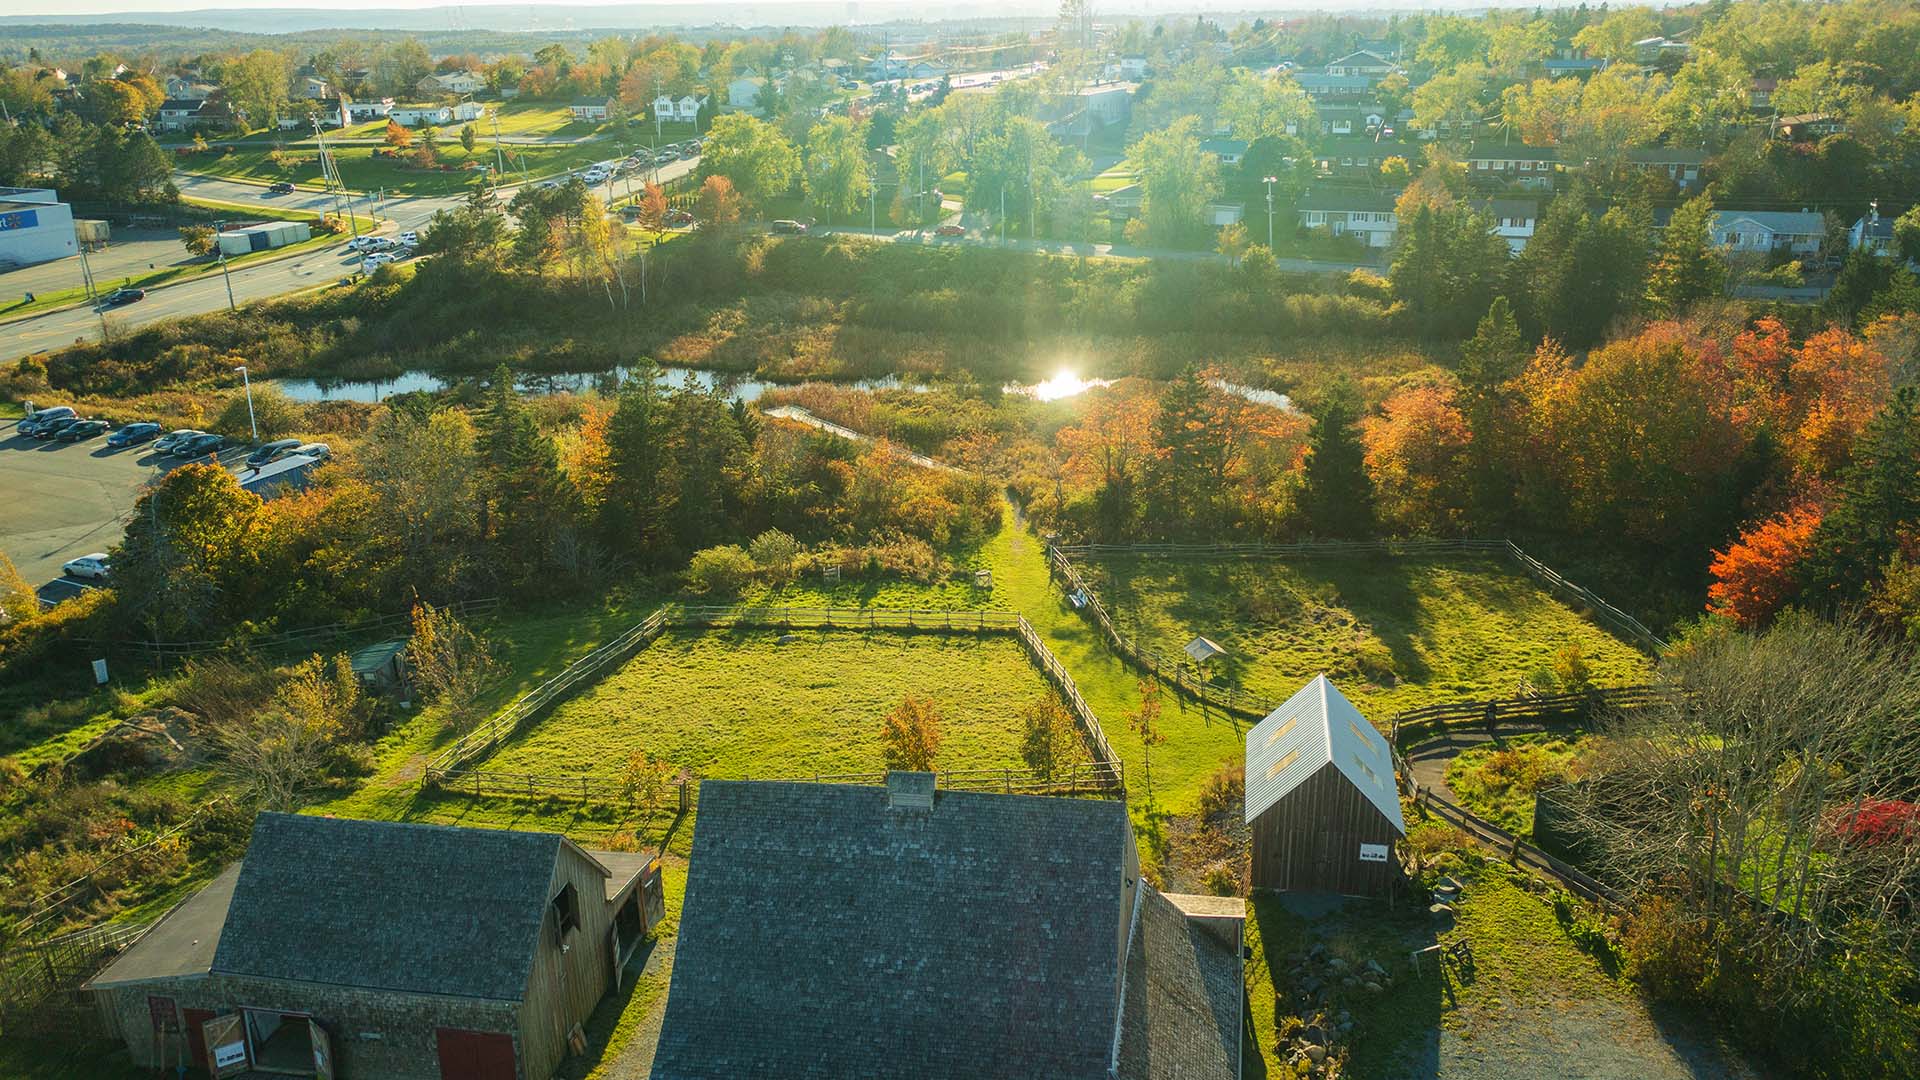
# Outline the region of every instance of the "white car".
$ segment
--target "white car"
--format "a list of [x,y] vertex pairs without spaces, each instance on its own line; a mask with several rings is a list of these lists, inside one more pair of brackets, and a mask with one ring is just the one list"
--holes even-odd
[[288,456],[305,456],[314,458],[319,461],[324,461],[331,457],[330,445],[323,442],[309,442],[301,445],[292,450]]
[[71,577],[98,580],[106,578],[110,570],[107,553],[100,552],[78,557],[63,564],[62,568],[63,574]]
[[399,245],[411,247],[419,245],[419,236],[417,232],[413,231],[407,231],[399,234],[397,240]]
[[350,251],[361,252],[373,250],[378,238],[370,236],[359,236],[349,241],[347,245]]
[[361,268],[363,273],[372,274],[382,266],[396,261],[396,255],[386,251],[379,251],[369,255],[362,261]]
[[154,441],[152,448],[156,453],[168,453],[181,443],[205,433],[197,429],[176,429]]

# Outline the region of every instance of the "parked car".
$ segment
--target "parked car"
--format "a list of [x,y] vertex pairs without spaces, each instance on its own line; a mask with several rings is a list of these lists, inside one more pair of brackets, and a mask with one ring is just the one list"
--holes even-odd
[[71,416],[49,420],[36,426],[33,437],[40,440],[52,440],[68,427],[79,422],[79,418]]
[[146,296],[145,290],[138,288],[120,288],[113,291],[103,298],[103,303],[107,306],[121,306],[143,300]]
[[182,441],[204,433],[198,429],[175,429],[167,434],[159,437],[153,445],[153,450],[159,453],[171,453]]
[[63,564],[62,571],[67,576],[97,580],[106,578],[110,572],[109,558],[105,552],[97,552],[70,560]]
[[287,181],[281,181],[270,185],[267,189],[269,193],[279,195],[290,194],[295,191],[295,185]]
[[180,458],[193,458],[208,454],[215,453],[224,446],[226,440],[224,436],[210,433],[198,433],[184,439],[175,445],[171,452],[172,456]]
[[936,235],[943,237],[957,237],[966,235],[966,231],[963,226],[956,224],[943,224],[935,230]]
[[386,238],[367,235],[358,237],[348,242],[347,246],[351,252],[368,252],[382,249],[391,245],[392,241]]
[[160,424],[152,422],[138,422],[126,425],[109,435],[106,442],[109,447],[122,447],[136,445],[159,437],[162,429]]
[[17,426],[17,435],[32,436],[36,434],[39,427],[54,420],[76,417],[76,411],[71,406],[52,406],[37,410],[25,417]]
[[362,259],[361,269],[363,273],[372,274],[382,266],[396,261],[396,257],[391,251],[376,251]]
[[694,224],[695,219],[692,213],[684,209],[675,208],[668,211],[663,218],[665,224],[672,227],[685,227]]
[[777,235],[805,235],[808,231],[808,226],[801,222],[788,219],[780,219],[772,222],[770,228],[771,233]]
[[289,456],[306,456],[314,458],[318,461],[324,461],[329,459],[331,455],[330,446],[323,442],[310,442],[302,444],[294,449]]
[[57,437],[60,442],[77,442],[97,436],[109,430],[110,425],[107,421],[98,419],[86,419],[77,421],[64,428]]
[[246,457],[245,464],[251,468],[258,468],[293,452],[303,441],[298,439],[287,438],[268,442],[258,447]]

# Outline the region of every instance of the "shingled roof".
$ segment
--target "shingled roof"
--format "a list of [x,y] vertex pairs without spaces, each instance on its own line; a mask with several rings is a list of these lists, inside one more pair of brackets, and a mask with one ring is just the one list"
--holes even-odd
[[1243,980],[1239,933],[1227,934],[1207,922],[1244,921],[1244,904],[1235,897],[1209,913],[1209,918],[1194,919],[1161,893],[1146,889],[1130,946],[1118,1074],[1119,1080],[1161,1080],[1165,1078],[1239,1077],[1241,1063]]
[[929,810],[893,805],[886,787],[801,783],[707,781],[703,785],[667,1011],[652,1073],[654,1080],[773,1075],[792,1080],[854,1076],[1103,1078],[1112,1062],[1129,882],[1131,831],[1121,803],[938,790]]
[[563,836],[551,833],[468,828],[263,813],[256,822],[211,967],[213,972],[376,989],[512,1001],[523,999]]

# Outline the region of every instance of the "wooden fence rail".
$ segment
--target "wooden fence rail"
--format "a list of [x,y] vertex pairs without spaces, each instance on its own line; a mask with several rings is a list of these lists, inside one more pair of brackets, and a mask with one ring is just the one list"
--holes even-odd
[[144,934],[157,920],[126,924],[109,924],[30,944],[18,945],[0,957],[0,1014],[12,1015],[33,1009],[61,990],[70,989],[99,971],[106,962]]
[[[588,653],[441,752],[423,769],[421,785],[456,793],[563,799],[609,803],[628,801],[630,788],[623,777],[611,775],[533,774],[483,769],[477,766],[500,745],[564,697],[647,645],[669,626],[706,630],[732,627],[1012,634],[1065,700],[1092,760],[1065,778],[1064,786],[1071,792],[1098,787],[1124,798],[1124,767],[1111,746],[1098,719],[1070,675],[1023,616],[998,611],[766,606],[668,606],[655,610],[622,635]],[[992,790],[1056,790],[1063,785],[1006,770],[988,770]],[[957,784],[971,773],[943,772]]]

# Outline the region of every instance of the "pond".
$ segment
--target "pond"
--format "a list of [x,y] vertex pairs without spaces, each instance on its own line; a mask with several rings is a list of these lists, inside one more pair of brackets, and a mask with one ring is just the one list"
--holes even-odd
[[[399,393],[442,390],[459,379],[416,370],[389,380],[344,381],[316,379],[275,379],[271,383],[293,400],[301,402],[340,400],[373,403]],[[611,389],[628,376],[631,369],[623,366],[608,371],[565,373],[522,373],[515,375],[516,386],[524,393],[535,395],[583,391],[599,388]],[[660,367],[661,383],[676,388],[690,375],[702,388],[719,389],[723,396],[753,401],[771,388],[783,385],[732,373],[686,368]],[[924,389],[891,376],[839,384],[855,389],[878,390],[902,388]]]

